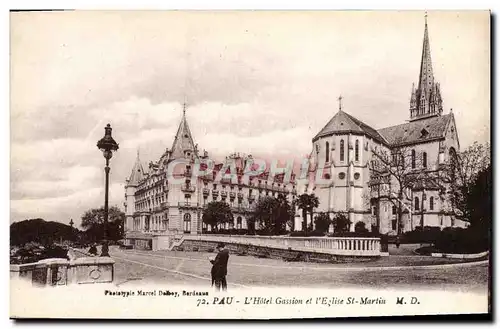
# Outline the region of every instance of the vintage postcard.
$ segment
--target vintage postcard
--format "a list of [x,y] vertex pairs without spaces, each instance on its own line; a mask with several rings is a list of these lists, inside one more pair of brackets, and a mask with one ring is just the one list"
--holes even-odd
[[490,11],[90,11],[10,12],[11,170],[10,263],[10,314],[11,318],[216,319],[291,319],[476,314],[491,316],[492,169],[490,155]]

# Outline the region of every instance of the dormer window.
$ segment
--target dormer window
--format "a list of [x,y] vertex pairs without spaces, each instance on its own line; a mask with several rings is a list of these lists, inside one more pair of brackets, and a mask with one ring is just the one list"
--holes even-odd
[[426,138],[428,135],[429,133],[424,127],[421,131],[421,138]]

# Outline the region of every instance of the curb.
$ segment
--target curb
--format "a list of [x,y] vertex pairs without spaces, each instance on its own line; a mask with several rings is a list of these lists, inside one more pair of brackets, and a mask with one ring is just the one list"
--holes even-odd
[[490,251],[485,251],[485,252],[474,254],[459,254],[439,253],[431,253],[431,257],[440,258],[460,259],[473,259],[482,258],[488,255]]

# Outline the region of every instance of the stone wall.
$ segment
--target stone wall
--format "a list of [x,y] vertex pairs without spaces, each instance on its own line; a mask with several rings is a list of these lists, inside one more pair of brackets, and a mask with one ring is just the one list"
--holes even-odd
[[[248,245],[233,243],[225,243],[226,247],[230,252],[232,254],[244,256],[251,256],[265,258],[281,259],[287,261],[319,262],[324,263],[358,262],[368,261],[377,259],[380,257],[357,257],[333,255],[319,252],[296,251],[292,250],[280,249],[269,247]],[[218,243],[218,242],[198,240],[184,240],[180,246],[175,246],[172,250],[183,251],[214,252]]]

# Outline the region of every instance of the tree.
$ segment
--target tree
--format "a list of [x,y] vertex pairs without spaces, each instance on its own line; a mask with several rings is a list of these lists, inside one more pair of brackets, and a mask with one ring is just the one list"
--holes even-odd
[[469,220],[471,229],[476,229],[481,232],[485,233],[489,233],[491,225],[492,213],[492,175],[491,164],[489,166],[482,170],[478,173],[474,182],[469,188],[466,197],[466,202],[469,215]]
[[276,220],[277,224],[277,234],[285,233],[287,224],[289,225],[291,231],[294,231],[295,212],[295,208],[294,204],[289,202],[284,194],[279,194],[277,198],[277,210],[276,212],[277,216]]
[[337,213],[334,217],[332,221],[334,227],[334,231],[337,232],[348,232],[351,224],[351,222],[348,217],[345,213]]
[[46,221],[40,218],[36,219],[32,219],[15,222],[10,225],[10,242],[11,246],[21,246],[30,243],[38,243],[44,245],[49,245],[54,242],[65,241],[76,241],[79,230],[63,223],[51,221]]
[[[82,218],[81,226],[85,231],[88,238],[93,241],[101,241],[104,237],[104,207],[87,210],[83,215]],[[124,230],[125,213],[116,206],[111,206],[108,211],[107,239],[114,241],[117,241],[123,238]]]
[[[370,186],[373,198],[378,201],[382,198],[389,200],[397,210],[397,235],[401,234],[402,228],[402,214],[405,209],[411,209],[412,198],[411,192],[416,188],[441,189],[435,170],[428,169],[427,158],[424,161],[423,155],[417,154],[414,148],[404,146],[390,151],[384,148],[377,149],[372,147],[373,159],[369,165],[370,173]],[[379,211],[377,211],[377,223],[380,223]]]
[[475,142],[459,154],[450,154],[450,160],[446,168],[447,170],[445,175],[443,175],[443,179],[448,185],[448,197],[451,203],[455,215],[459,218],[467,220],[471,220],[471,205],[468,199],[472,188],[475,186],[478,175],[487,171],[488,166],[491,171],[490,146],[488,143],[483,145]]
[[286,230],[286,225],[289,224],[294,215],[294,210],[286,198],[284,194],[279,194],[277,198],[268,196],[260,198],[256,203],[253,215],[249,219],[250,227],[254,227],[255,223],[259,222],[259,229],[264,231],[265,234],[269,234],[278,235],[283,234]]
[[297,200],[297,207],[302,210],[303,224],[303,229],[306,233],[307,232],[308,222],[307,218],[307,214],[309,213],[311,217],[311,223],[312,221],[314,208],[317,208],[319,205],[319,199],[313,194],[309,194],[305,193],[301,195],[300,195],[298,199]]
[[322,213],[318,213],[315,219],[315,223],[316,231],[323,233],[327,233],[332,222],[332,221],[327,213],[321,212]]
[[220,201],[212,201],[203,209],[203,213],[202,218],[203,222],[211,227],[213,231],[218,231],[220,224],[223,224],[233,222],[234,218],[230,206],[226,202]]

